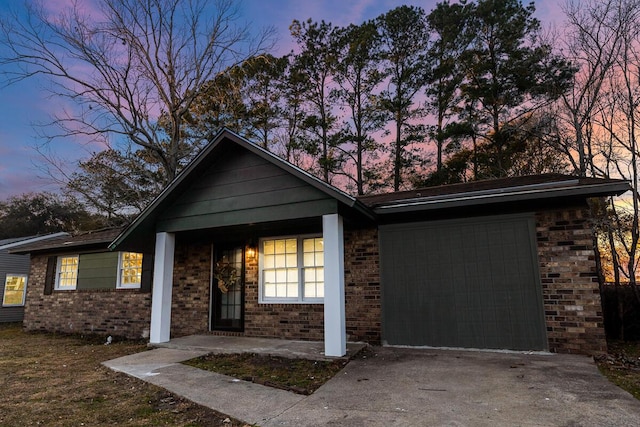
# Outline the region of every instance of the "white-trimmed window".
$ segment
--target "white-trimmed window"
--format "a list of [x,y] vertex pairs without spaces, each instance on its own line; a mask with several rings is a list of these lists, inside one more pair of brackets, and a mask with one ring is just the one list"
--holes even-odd
[[260,294],[261,302],[287,303],[306,302],[322,302],[324,297],[324,250],[322,237],[314,236],[292,236],[292,237],[260,239],[260,248],[259,270],[260,278]]
[[18,274],[7,274],[6,277],[2,305],[5,306],[23,306],[25,302],[25,295],[28,275]]
[[79,255],[73,255],[71,256],[59,256],[57,259],[57,264],[55,286],[55,290],[74,290],[76,289],[78,273],[78,265]]
[[117,288],[121,289],[126,288],[139,288],[141,284],[142,270],[142,262],[143,254],[131,252],[119,252],[119,254]]

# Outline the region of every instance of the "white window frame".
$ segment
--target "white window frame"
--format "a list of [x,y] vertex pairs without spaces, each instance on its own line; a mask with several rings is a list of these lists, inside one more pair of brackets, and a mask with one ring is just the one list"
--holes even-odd
[[[259,304],[324,304],[324,298],[310,298],[304,296],[304,264],[303,260],[304,256],[303,241],[307,239],[323,238],[323,234],[307,234],[303,235],[275,236],[260,238],[258,252],[259,259],[258,266],[258,276]],[[297,252],[298,286],[298,297],[264,297],[263,270],[264,262],[263,241],[294,239],[298,240],[296,248]]]
[[[19,274],[7,273],[5,278],[5,282],[2,301],[2,307],[17,307],[25,305],[26,293],[28,282],[28,274]],[[24,278],[24,288],[22,294],[22,298],[21,303],[16,304],[6,303],[5,301],[7,293],[7,283],[10,277],[19,277]]]
[[122,284],[122,274],[124,270],[123,262],[125,253],[134,253],[132,252],[119,252],[118,257],[118,265],[117,274],[116,289],[138,289],[141,287],[142,273],[142,263],[140,269],[140,280],[138,283],[128,284]]
[[[57,257],[56,272],[55,281],[55,285],[54,289],[58,291],[67,291],[76,290],[77,286],[78,279],[79,265],[79,255],[62,255]],[[60,281],[62,261],[65,258],[75,258],[76,260],[75,282],[73,286],[60,286]]]

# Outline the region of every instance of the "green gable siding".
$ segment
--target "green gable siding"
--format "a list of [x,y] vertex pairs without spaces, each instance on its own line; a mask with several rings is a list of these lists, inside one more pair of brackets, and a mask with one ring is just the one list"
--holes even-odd
[[196,181],[170,206],[158,217],[157,230],[172,232],[196,229],[313,217],[337,212],[338,201],[262,158],[240,147],[233,147],[223,157],[224,161],[214,162],[208,170]]
[[106,252],[102,253],[83,254],[79,255],[78,270],[77,289],[115,289],[117,276],[118,264],[118,252]]

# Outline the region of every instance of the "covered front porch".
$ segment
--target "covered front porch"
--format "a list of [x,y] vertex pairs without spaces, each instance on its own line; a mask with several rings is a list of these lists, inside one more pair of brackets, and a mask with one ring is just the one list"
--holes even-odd
[[[245,336],[313,340],[324,339],[324,355],[341,358],[346,352],[344,221],[352,228],[373,224],[374,215],[357,200],[265,150],[226,130],[218,134],[154,201],[110,246],[112,250],[125,248],[155,252],[154,263],[150,339],[151,344],[167,343],[171,337],[228,328],[226,332]],[[214,270],[223,244],[233,245],[227,255],[234,263],[241,262],[241,306],[236,297],[223,307],[227,312],[234,311],[234,316],[220,317],[215,297],[220,281]],[[255,248],[258,259],[245,264],[244,248]],[[354,325],[362,316],[358,312],[352,314]],[[287,248],[269,252],[266,248],[279,246]],[[242,311],[242,319],[237,318],[237,307]],[[221,280],[227,301],[225,280]],[[317,260],[308,265],[307,257]],[[311,242],[314,249],[306,250]],[[209,326],[204,325],[208,316]]]
[[[150,342],[154,344],[166,343],[177,334],[172,322],[185,322],[189,317],[201,324],[199,328],[183,330],[176,335],[210,332],[229,332],[235,336],[281,337],[308,340],[324,339],[324,354],[331,357],[340,357],[346,354],[346,330],[345,307],[344,236],[342,216],[335,214],[327,214],[322,216],[314,227],[300,229],[288,224],[268,227],[268,231],[261,225],[248,225],[240,232],[235,229],[199,230],[196,241],[193,234],[160,232],[156,236]],[[258,276],[263,277],[258,267],[259,246],[255,242],[277,230],[280,235],[304,230],[309,232],[314,230],[322,242],[320,255],[324,260],[321,298],[293,302],[267,298],[264,294],[265,285],[259,281]],[[241,258],[238,267],[238,284],[224,294],[220,293],[215,272],[220,253],[228,253],[219,249],[227,246],[223,241],[233,236]],[[217,328],[216,324],[220,319],[220,303],[216,304],[216,298],[231,296],[243,303],[236,308],[243,311],[232,328]],[[303,318],[311,319],[311,331],[304,332],[308,327],[300,327],[301,334],[287,334],[285,330],[290,318],[299,314]],[[208,313],[193,314],[184,309],[192,304],[183,300],[186,291],[200,300],[198,306],[208,305]],[[208,327],[204,328],[201,323],[208,314]],[[184,249],[181,254],[176,255],[176,247]],[[200,260],[197,264],[190,264],[194,258]],[[185,283],[193,276],[193,283]],[[280,327],[281,333],[274,335]],[[183,253],[186,246],[189,253]],[[265,335],[264,328],[270,329]],[[248,324],[245,330],[245,320]]]

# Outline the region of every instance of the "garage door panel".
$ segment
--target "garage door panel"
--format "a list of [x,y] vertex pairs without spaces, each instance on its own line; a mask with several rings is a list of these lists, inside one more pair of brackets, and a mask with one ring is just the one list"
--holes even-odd
[[486,348],[508,348],[522,350],[543,350],[547,346],[542,307],[542,300],[534,242],[535,236],[531,217],[509,216],[459,221],[447,221],[386,226],[380,228],[383,320],[383,340],[390,344]]

